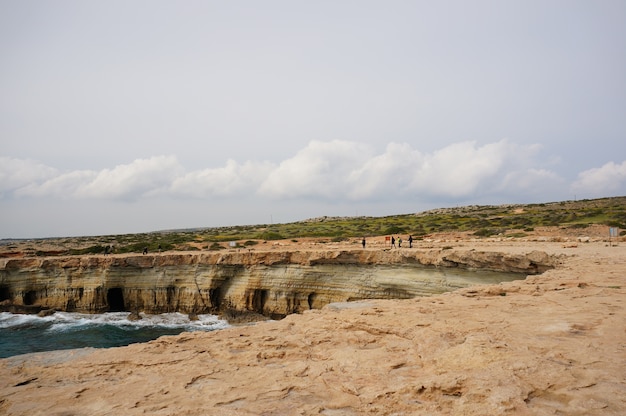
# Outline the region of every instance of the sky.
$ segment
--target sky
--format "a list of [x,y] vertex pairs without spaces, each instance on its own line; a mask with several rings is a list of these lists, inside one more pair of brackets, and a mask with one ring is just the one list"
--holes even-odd
[[116,0],[92,1],[0,0],[0,238],[31,238],[122,234],[184,228],[283,223],[323,216],[379,216],[413,213],[435,208],[481,204],[535,203],[626,195],[626,2],[621,0],[361,1],[211,1]]

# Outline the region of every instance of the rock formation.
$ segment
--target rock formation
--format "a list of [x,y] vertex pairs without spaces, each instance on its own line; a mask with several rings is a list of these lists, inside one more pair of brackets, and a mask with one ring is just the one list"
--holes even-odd
[[[250,251],[169,253],[149,255],[85,256],[0,259],[0,301],[5,311],[34,312],[45,309],[95,313],[107,311],[142,311],[148,313],[180,312],[193,314],[212,313],[228,309],[254,312],[274,317],[320,308],[331,302],[376,298],[406,298],[443,292],[472,284],[458,279],[446,279],[446,269],[475,269],[524,274],[538,274],[559,264],[560,258],[536,251],[518,254],[468,250],[438,249],[415,250],[366,250]],[[428,267],[437,269],[440,276],[416,276],[415,272]]]
[[[218,331],[186,333],[120,348],[69,350],[17,356],[0,360],[0,415],[184,415],[189,416],[224,415],[570,415],[601,416],[626,414],[626,303],[626,246],[611,247],[604,243],[585,243],[575,247],[558,243],[515,243],[471,244],[477,253],[444,251],[427,255],[458,265],[496,258],[509,267],[518,267],[539,254],[520,255],[537,249],[552,254],[546,258],[563,260],[556,268],[524,280],[465,288],[439,295],[401,300],[369,300],[332,304],[279,320],[234,327]],[[319,254],[325,262],[333,257],[359,256],[347,254]]]

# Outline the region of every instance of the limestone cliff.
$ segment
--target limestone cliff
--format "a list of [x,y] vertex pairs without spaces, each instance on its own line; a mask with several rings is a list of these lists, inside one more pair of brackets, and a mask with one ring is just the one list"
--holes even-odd
[[[118,348],[69,350],[23,355],[0,360],[0,415],[55,415],[132,416],[149,414],[199,416],[214,415],[545,415],[626,416],[626,302],[626,244],[610,245],[603,242],[584,243],[577,246],[555,242],[467,242],[474,252],[434,251],[390,265],[403,272],[418,268],[423,257],[468,268],[492,258],[509,267],[543,268],[552,260],[563,260],[555,269],[518,281],[468,288],[427,298],[336,303],[277,321],[233,327],[218,331],[197,331]],[[553,254],[543,260],[537,249]],[[337,256],[312,254],[320,258]]]
[[[0,260],[0,299],[4,310],[16,311],[50,309],[84,312],[124,311],[206,313],[229,309],[258,312],[270,316],[281,316],[310,309],[318,309],[329,303],[357,299],[382,298],[407,298],[441,292],[475,283],[447,277],[446,269],[474,269],[529,274],[541,273],[559,263],[559,258],[540,252],[513,254],[467,250],[427,250],[370,250],[250,251],[169,253],[148,255],[102,256],[78,256],[8,259]],[[418,277],[414,272],[428,268],[436,268],[438,273]]]

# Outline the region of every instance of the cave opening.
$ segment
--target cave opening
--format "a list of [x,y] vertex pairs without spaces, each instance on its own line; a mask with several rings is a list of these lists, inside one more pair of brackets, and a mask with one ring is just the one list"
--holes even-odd
[[123,292],[121,288],[111,288],[107,290],[107,298],[108,310],[111,312],[124,312],[125,310],[124,303],[124,299]]
[[307,298],[307,302],[308,302],[309,309],[313,309],[313,307],[316,295],[315,293],[310,293]]
[[209,289],[209,299],[211,306],[214,310],[219,310],[221,302],[221,292],[220,287],[215,287],[217,288]]
[[10,286],[2,285],[0,287],[0,302],[7,300],[11,300],[12,299],[12,295],[9,287]]
[[268,297],[268,290],[258,289],[254,291],[252,302],[252,310],[260,314],[263,314],[264,307]]
[[176,310],[176,305],[172,305],[173,301],[176,299],[176,295],[177,289],[175,286],[168,286],[166,289],[166,305],[168,312],[171,310]]
[[37,298],[37,294],[35,290],[31,290],[24,293],[22,298],[24,306],[25,305],[32,305],[36,302]]

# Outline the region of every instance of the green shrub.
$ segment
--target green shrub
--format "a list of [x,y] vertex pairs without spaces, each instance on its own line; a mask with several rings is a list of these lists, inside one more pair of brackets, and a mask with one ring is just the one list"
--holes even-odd
[[97,254],[101,254],[105,252],[105,246],[99,245],[95,245],[86,248],[78,249],[74,249],[70,250],[70,254],[73,255]]
[[207,248],[212,251],[216,251],[224,249],[224,247],[218,243],[216,242],[214,242]]
[[391,226],[387,228],[383,234],[390,234],[388,235],[395,234],[400,234],[404,233],[404,228],[402,228],[398,226]]
[[494,229],[483,228],[478,230],[473,234],[473,235],[481,237],[488,237],[497,234],[497,231],[493,230]]
[[259,234],[258,239],[265,240],[281,240],[285,238],[282,235],[277,232],[271,231],[266,231]]

